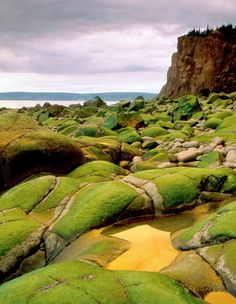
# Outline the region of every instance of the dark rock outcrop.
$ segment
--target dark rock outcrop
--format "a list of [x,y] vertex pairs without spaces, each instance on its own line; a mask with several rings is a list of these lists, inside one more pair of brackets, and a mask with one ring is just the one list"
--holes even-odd
[[178,52],[173,54],[171,67],[169,69],[167,77],[167,82],[160,92],[160,95],[168,97],[179,97],[186,94],[199,94],[206,91],[222,92],[229,93],[236,90],[236,79],[235,75],[236,67],[236,37],[234,27],[230,32],[230,33],[222,31],[221,29],[212,31],[206,35],[185,35],[178,38]]

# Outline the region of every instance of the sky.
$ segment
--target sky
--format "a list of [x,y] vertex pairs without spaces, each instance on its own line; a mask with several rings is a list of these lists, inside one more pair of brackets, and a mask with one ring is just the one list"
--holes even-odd
[[158,93],[166,81],[167,70],[171,63],[171,54],[176,51],[177,37],[186,33],[193,28],[204,28],[208,25],[212,27],[223,24],[236,23],[236,9],[235,0],[107,0],[0,0],[0,92],[17,91],[36,91],[87,92],[98,92],[133,91]]

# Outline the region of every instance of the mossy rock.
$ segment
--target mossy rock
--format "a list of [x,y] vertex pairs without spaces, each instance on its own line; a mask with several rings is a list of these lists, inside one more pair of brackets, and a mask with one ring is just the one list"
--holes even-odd
[[174,109],[173,107],[173,113],[172,111],[174,121],[179,120],[186,120],[190,119],[192,115],[200,110],[200,105],[198,100],[195,96],[191,95],[188,95],[180,98],[178,103]]
[[[130,145],[126,143],[122,143],[121,148],[121,159],[123,160],[127,160],[131,161],[135,156],[141,156],[142,154],[142,153],[139,149],[134,146]],[[134,142],[133,144],[134,144],[138,142]]]
[[127,113],[118,113],[117,116],[117,122],[118,126],[123,128],[126,127],[130,127],[134,128],[143,123],[143,120],[141,116],[138,112],[129,112]]
[[85,106],[87,107],[79,108],[78,111],[78,117],[81,118],[86,118],[94,115],[98,112],[98,108],[94,107]]
[[173,132],[172,130],[168,132],[170,133],[166,135],[164,135],[158,136],[157,139],[165,141],[172,141],[176,139],[176,138],[185,139],[183,140],[188,140],[189,136],[189,135],[183,132],[174,130]]
[[81,136],[76,139],[76,140],[79,144],[83,152],[84,156],[88,161],[97,160],[103,160],[117,162],[120,160],[121,141],[115,136],[103,137],[96,138],[85,136]]
[[[36,214],[42,213],[46,211],[51,210],[55,208],[61,204],[66,199],[68,200],[80,187],[83,181],[68,177],[57,177],[56,179],[56,183],[54,188],[53,191],[49,192],[47,196],[36,205],[31,214],[38,215]],[[37,188],[37,186],[39,178],[35,179],[31,181],[34,182],[35,188]]]
[[229,111],[223,111],[214,113],[208,115],[208,118],[214,118],[222,120],[226,118],[227,117],[229,117],[233,115],[233,112]]
[[198,194],[198,192],[194,184],[191,180],[190,178],[176,174],[175,176],[175,174],[168,176],[160,177],[152,181],[156,184],[157,188],[163,199],[163,204],[165,209],[176,207],[183,205],[187,205],[193,202],[193,200],[197,198]]
[[130,105],[128,110],[131,111],[138,111],[144,108],[145,106],[145,101],[143,97],[144,96],[139,96],[135,98],[134,101],[132,101]]
[[236,202],[232,202],[229,206],[225,206],[201,221],[197,224],[189,228],[184,231],[176,238],[174,242],[176,246],[182,249],[189,249],[201,247],[205,245],[213,245],[217,243],[222,243],[228,240],[236,237],[236,225],[234,219],[236,215]]
[[16,186],[4,193],[0,198],[0,211],[1,211],[18,207],[27,212],[31,211],[34,207],[38,204],[54,189],[56,182],[56,178],[53,176],[43,176],[38,178],[27,181]]
[[200,157],[198,165],[199,168],[214,168],[219,167],[222,163],[222,157],[220,152],[218,151],[212,151]]
[[75,132],[75,137],[83,136],[98,137],[100,136],[100,132],[99,128],[95,125],[80,125]]
[[113,114],[111,115],[107,115],[105,118],[103,126],[109,129],[115,129],[117,127],[118,123],[117,116]]
[[122,175],[126,174],[126,171],[117,165],[110,162],[104,161],[98,160],[100,161],[93,161],[85,164],[77,168],[70,173],[69,176],[73,178],[79,178],[87,176],[102,176],[108,178],[112,178],[117,175]]
[[160,153],[156,155],[149,159],[151,161],[159,163],[168,162],[169,162],[169,157],[167,153]]
[[231,240],[224,243],[205,247],[202,250],[201,248],[197,250],[198,254],[204,258],[212,267],[218,273],[219,273],[227,289],[232,295],[236,296],[236,284],[235,280],[236,272],[236,258],[235,254],[236,246],[236,240]]
[[157,147],[158,145],[158,143],[154,140],[145,140],[142,146],[143,148],[143,149],[147,150],[151,150]]
[[1,157],[0,172],[0,190],[13,185],[34,173],[42,172],[61,173],[65,173],[69,171],[77,165],[81,164],[83,160],[83,156],[78,144],[66,136],[54,133],[46,128],[39,126],[36,121],[32,120],[23,114],[10,111],[2,111],[0,114],[0,151]]
[[221,124],[222,120],[217,118],[209,118],[206,122],[205,120],[204,126],[203,124],[204,129],[210,128],[211,129],[215,129]]
[[169,133],[164,129],[160,127],[150,127],[152,126],[148,127],[142,130],[141,133],[142,136],[154,137],[167,134]]
[[71,261],[60,263],[45,267],[4,284],[0,288],[0,302],[7,304],[11,304],[16,302],[20,304],[38,304],[45,303],[52,304],[56,303],[60,304],[65,303],[72,304],[72,303],[95,304],[95,303],[108,304],[114,303],[119,304],[150,304],[155,303],[166,304],[172,302],[179,304],[191,304],[204,303],[202,301],[191,294],[176,281],[158,273],[139,272],[129,271],[111,271],[80,261]]
[[140,200],[145,206],[145,199],[137,192],[132,188],[121,182],[115,181],[100,183],[87,186],[80,190],[76,195],[67,213],[57,221],[51,229],[55,233],[67,240],[70,240],[76,237],[92,228],[106,225],[107,224],[115,222],[122,217],[122,212],[135,200]]
[[[21,244],[22,242],[27,240],[27,239],[36,229],[40,227],[39,223],[28,217],[26,215],[20,208],[14,208],[16,209],[5,211],[0,217],[1,224],[0,237],[0,257],[4,256],[5,253],[12,249],[16,246]],[[2,268],[2,261],[1,259],[0,267],[0,271],[3,271],[4,267],[4,263]]]
[[157,147],[157,148],[152,149],[147,152],[143,155],[143,159],[145,160],[149,160],[156,156],[160,154],[166,154],[165,150],[162,148]]
[[71,125],[64,128],[57,132],[61,133],[59,134],[67,135],[72,134],[77,128],[77,124],[73,124],[75,125]]
[[94,107],[96,108],[106,106],[106,103],[98,96],[97,96],[94,98],[84,102],[83,106],[86,107]]
[[199,256],[196,252],[191,250],[192,251],[183,252],[179,253],[176,258],[172,261],[170,265],[163,269],[161,272],[178,281],[182,283],[183,285],[194,293],[203,298],[210,292],[217,290],[221,290],[224,291],[224,287],[223,283],[221,279],[207,262]]
[[141,140],[141,137],[135,129],[131,128],[126,128],[126,130],[125,130],[120,133],[119,132],[118,138],[122,141],[126,143],[131,143]]
[[188,206],[192,206],[195,201],[199,198],[200,191],[221,192],[226,192],[224,188],[224,184],[228,184],[229,192],[234,193],[234,186],[236,185],[235,176],[233,170],[221,168],[219,169],[191,168],[175,167],[174,168],[147,170],[135,173],[134,176],[144,180],[152,181],[156,186],[158,191],[162,197],[162,201],[157,202],[159,209],[167,209],[182,208]]
[[230,130],[235,131],[235,124],[236,114],[233,115],[225,118],[219,126],[218,125],[217,132],[218,132],[222,131],[226,129]]
[[131,168],[131,172],[135,173],[140,171],[156,169],[156,165],[155,162],[147,160],[148,161],[141,161],[132,165]]

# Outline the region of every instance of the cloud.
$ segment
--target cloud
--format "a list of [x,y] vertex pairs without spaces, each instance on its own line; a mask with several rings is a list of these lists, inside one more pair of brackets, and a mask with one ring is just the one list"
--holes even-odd
[[[190,0],[167,0],[163,1],[155,0],[144,1],[140,0],[85,0],[9,0],[0,2],[0,39],[1,43],[0,56],[0,71],[8,78],[12,73],[12,88],[16,84],[16,72],[20,75],[29,75],[29,86],[35,88],[36,84],[30,79],[30,75],[35,75],[33,79],[39,78],[38,87],[47,85],[42,81],[42,75],[47,75],[59,85],[59,78],[66,78],[75,84],[78,77],[85,88],[86,86],[82,79],[86,79],[88,88],[95,84],[99,88],[96,76],[102,78],[104,83],[108,83],[115,88],[121,87],[115,83],[122,81],[122,74],[124,88],[129,82],[132,89],[135,85],[132,77],[137,77],[140,87],[145,80],[145,86],[150,89],[150,83],[155,86],[153,79],[153,74],[159,77],[156,82],[164,81],[169,64],[171,55],[176,50],[176,37],[195,27],[215,26],[227,22],[236,23],[236,13],[235,0],[200,0],[196,1]],[[68,82],[68,88],[74,91],[74,86]],[[112,76],[114,81],[107,79]]]
[[163,24],[173,24],[187,27],[195,25],[200,26],[204,26],[208,23],[215,24],[229,22],[235,22],[236,9],[234,0],[201,0],[195,1],[191,0],[187,1],[183,0],[167,0],[163,1],[151,0],[147,1],[139,0],[120,0],[116,1],[106,0],[65,0],[9,0],[0,2],[0,31],[3,33],[17,33],[22,35],[39,34],[61,32],[78,32],[98,31],[124,29],[146,25],[150,25],[154,27],[161,28]]

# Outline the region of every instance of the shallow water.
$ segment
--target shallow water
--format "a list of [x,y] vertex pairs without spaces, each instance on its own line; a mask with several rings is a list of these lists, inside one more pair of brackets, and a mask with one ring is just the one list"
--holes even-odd
[[210,203],[198,206],[191,210],[174,215],[158,217],[151,220],[145,220],[137,222],[129,223],[119,226],[115,225],[107,229],[106,234],[118,238],[129,241],[131,245],[130,249],[110,263],[108,268],[115,270],[130,270],[153,271],[158,271],[168,266],[174,259],[177,256],[178,252],[171,244],[171,234],[193,225],[195,223],[211,212],[223,205],[225,203]]
[[236,304],[236,298],[229,294],[230,293],[218,291],[216,292],[212,292],[208,294],[205,298],[205,301],[210,304]]
[[108,268],[114,270],[131,270],[154,271],[158,271],[165,267],[169,265],[171,261],[175,258],[178,253],[178,251],[171,246],[170,239],[170,232],[162,231],[145,224],[117,233],[111,235],[126,240],[132,242],[131,248],[117,258],[109,264]]

